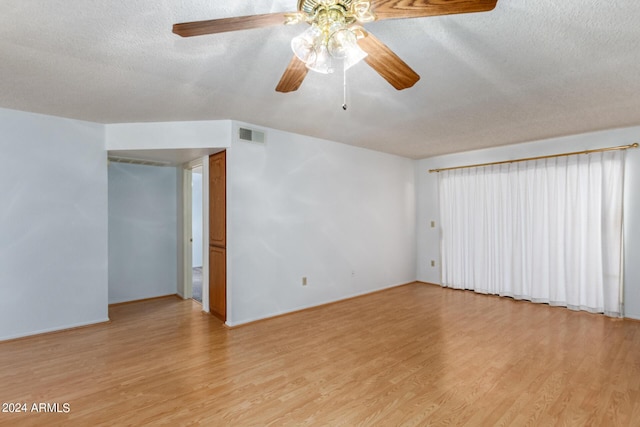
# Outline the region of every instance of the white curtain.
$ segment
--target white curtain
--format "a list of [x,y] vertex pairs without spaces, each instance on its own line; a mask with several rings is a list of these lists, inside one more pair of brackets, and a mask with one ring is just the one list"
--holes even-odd
[[442,237],[442,286],[512,297],[616,316],[622,316],[622,228],[624,165],[625,151],[621,150],[439,172],[439,183]]

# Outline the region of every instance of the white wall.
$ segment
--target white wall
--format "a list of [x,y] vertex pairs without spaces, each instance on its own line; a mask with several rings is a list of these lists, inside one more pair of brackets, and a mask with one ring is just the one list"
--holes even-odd
[[188,121],[166,122],[109,124],[105,126],[106,142],[106,150],[128,150],[161,149],[204,148],[226,146],[231,139],[232,122],[228,120],[219,120],[215,121]]
[[[630,144],[640,139],[640,126],[564,137],[456,154],[442,156],[421,160],[418,165],[417,174],[418,178],[417,273],[418,280],[434,283],[440,283],[439,229],[439,216],[437,174],[428,174],[429,169],[505,160],[558,153]],[[640,236],[640,191],[636,190],[640,187],[640,149],[629,149],[627,153],[627,161],[625,186],[625,316],[640,319]],[[431,229],[428,223],[432,220],[436,220],[436,227]],[[436,267],[430,267],[430,260],[436,260]]]
[[104,146],[104,129],[103,125],[10,110],[0,108],[0,340],[99,322],[108,320],[107,305],[107,161]]
[[[415,280],[415,161],[408,159],[332,142],[274,130],[267,130],[267,144],[234,141],[227,152],[228,210],[228,324],[234,325],[410,282]],[[308,286],[301,286],[302,276],[308,277]]]
[[177,292],[178,267],[177,182],[177,169],[173,167],[162,167],[110,162],[109,170],[109,303],[116,303],[173,294]]
[[[230,121],[213,124],[213,135],[199,125],[182,122],[168,126],[108,125],[115,149],[228,146],[228,222],[229,325],[233,325],[336,300],[416,280],[439,283],[439,229],[428,227],[431,219],[439,226],[437,176],[426,171],[431,168],[491,161],[626,144],[639,140],[640,126],[450,155],[416,161],[331,142],[268,129],[266,145],[233,141]],[[108,279],[132,278],[117,269],[119,253],[110,255],[115,266],[108,270],[108,222],[106,140],[104,125],[10,110],[0,110],[0,340],[105,321],[108,315]],[[627,316],[640,319],[640,201],[640,148],[627,153],[625,204],[625,295]],[[167,234],[160,233],[165,241],[180,239],[179,208],[181,175],[168,168],[166,181],[142,184],[145,173],[134,173],[136,184],[114,197],[122,202],[132,202],[127,191],[144,188],[143,198],[155,193],[175,216],[172,221],[165,217]],[[163,284],[136,294],[136,287],[117,288],[124,280],[113,288],[112,302],[175,293],[179,276],[177,252],[164,266],[175,269],[155,279]],[[157,224],[140,210],[138,232],[149,235]],[[172,128],[172,136],[197,135],[182,142],[162,137],[158,143],[152,140]],[[136,261],[144,261],[149,252],[134,245],[128,249]],[[141,140],[118,146],[118,135],[136,135]],[[177,241],[159,247],[176,251]],[[301,286],[301,277],[308,276],[308,286]],[[114,191],[125,182],[118,181],[109,189]],[[429,267],[430,259],[436,260],[436,268]],[[119,233],[117,224],[110,231]]]

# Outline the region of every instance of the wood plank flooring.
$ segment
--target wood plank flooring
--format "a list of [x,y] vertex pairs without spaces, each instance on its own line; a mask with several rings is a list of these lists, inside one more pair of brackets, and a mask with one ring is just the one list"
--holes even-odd
[[200,305],[173,297],[113,307],[110,311],[111,323],[59,333],[0,343],[0,403],[50,403],[69,404],[69,413],[0,413],[0,425],[38,426],[159,425],[261,426],[266,425],[394,426],[437,425],[498,426],[640,426],[640,322],[624,321],[558,308],[416,283],[326,306],[229,330],[215,317],[200,313]]

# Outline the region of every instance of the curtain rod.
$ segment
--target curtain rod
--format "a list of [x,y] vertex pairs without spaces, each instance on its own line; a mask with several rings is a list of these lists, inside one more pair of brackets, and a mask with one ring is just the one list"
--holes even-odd
[[619,150],[623,150],[631,148],[636,148],[640,145],[637,143],[627,145],[580,151],[574,152],[564,153],[534,157],[516,159],[503,161],[469,165],[444,168],[434,169],[430,169],[428,173],[440,172],[450,170],[470,168],[504,164],[544,159],[550,158],[563,157],[574,155],[587,154],[598,152],[614,151]]

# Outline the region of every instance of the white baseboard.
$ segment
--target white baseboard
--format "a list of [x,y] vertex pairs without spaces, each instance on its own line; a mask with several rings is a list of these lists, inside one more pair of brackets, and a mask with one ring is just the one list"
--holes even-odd
[[228,319],[225,323],[226,326],[232,328],[281,316],[294,313],[335,303],[342,301],[347,300],[390,289],[402,286],[417,282],[415,281],[391,285],[358,293],[351,294],[332,300],[296,307],[285,311],[274,313],[270,313],[263,316],[259,316],[254,318],[246,319],[234,322]]
[[65,325],[49,328],[37,330],[19,334],[11,335],[0,337],[0,342],[17,339],[38,335],[51,333],[80,328],[97,324],[109,322],[111,320],[107,317],[102,319],[92,321],[73,324]]

